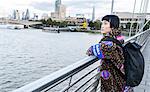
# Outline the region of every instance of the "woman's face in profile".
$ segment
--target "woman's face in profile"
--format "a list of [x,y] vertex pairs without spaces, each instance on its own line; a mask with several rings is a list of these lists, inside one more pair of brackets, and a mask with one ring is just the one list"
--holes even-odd
[[105,34],[103,33],[109,33],[111,30],[110,26],[110,22],[109,22],[105,20],[102,21],[101,29],[101,33]]

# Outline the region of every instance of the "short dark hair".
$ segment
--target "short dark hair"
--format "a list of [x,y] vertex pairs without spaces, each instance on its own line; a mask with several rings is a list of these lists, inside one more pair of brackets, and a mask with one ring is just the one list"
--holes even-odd
[[105,20],[109,22],[110,22],[110,28],[118,29],[119,27],[120,21],[118,16],[114,15],[107,15],[103,17],[102,20],[102,21]]

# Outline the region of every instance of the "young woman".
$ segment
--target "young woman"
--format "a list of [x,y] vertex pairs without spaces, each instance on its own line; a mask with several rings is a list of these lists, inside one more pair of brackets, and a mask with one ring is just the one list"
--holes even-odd
[[102,32],[103,36],[103,37],[101,41],[97,44],[92,46],[88,49],[86,54],[90,56],[90,55],[94,55],[100,59],[101,59],[101,63],[100,61],[101,67],[100,72],[101,88],[101,92],[133,92],[133,89],[130,87],[125,85],[126,83],[124,77],[124,61],[123,50],[120,46],[115,43],[114,42],[105,40],[106,39],[109,37],[109,38],[113,38],[119,40],[123,45],[124,39],[122,35],[121,37],[121,30],[119,28],[119,20],[118,16],[114,15],[107,15],[102,18],[101,34]]

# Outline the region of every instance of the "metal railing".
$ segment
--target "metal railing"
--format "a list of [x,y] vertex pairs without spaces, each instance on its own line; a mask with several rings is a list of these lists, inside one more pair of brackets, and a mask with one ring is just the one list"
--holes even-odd
[[[53,73],[47,76],[29,84],[22,87],[13,91],[14,92],[95,92],[98,90],[100,90],[99,79],[100,75],[98,71],[96,70],[100,68],[98,60],[95,56],[89,56],[91,57],[87,57],[82,60],[79,61],[67,67]],[[125,44],[130,41],[135,41],[139,44],[143,46],[146,42],[149,37],[148,37],[150,34],[150,29],[135,35],[131,37],[126,40],[125,39]]]

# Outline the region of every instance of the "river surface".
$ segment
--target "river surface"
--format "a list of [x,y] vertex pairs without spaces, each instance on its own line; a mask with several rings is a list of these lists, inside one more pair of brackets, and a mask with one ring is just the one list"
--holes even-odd
[[52,73],[67,66],[76,62],[86,57],[85,53],[89,46],[93,45],[97,43],[98,43],[102,36],[99,34],[84,33],[76,32],[62,32],[58,34],[59,33],[49,32],[42,32],[42,30],[30,29],[15,30],[7,29],[0,29],[0,92],[8,92],[16,89],[22,86],[32,82],[36,80]]

